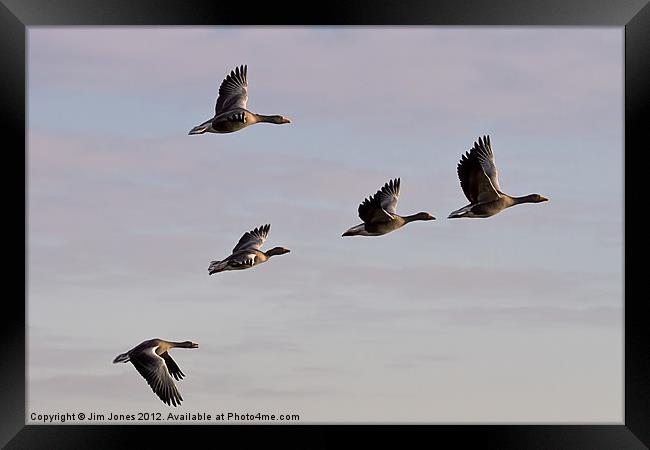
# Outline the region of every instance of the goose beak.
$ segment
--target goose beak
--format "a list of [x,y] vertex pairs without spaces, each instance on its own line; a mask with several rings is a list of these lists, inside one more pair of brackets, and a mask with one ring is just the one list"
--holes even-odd
[[282,122],[285,123],[291,123],[291,122],[288,118],[284,117],[283,116]]
[[199,344],[197,343],[192,343],[191,346],[191,348],[198,348],[199,346]]
[[540,195],[540,200],[541,202],[548,201],[549,199],[545,197],[541,196]]

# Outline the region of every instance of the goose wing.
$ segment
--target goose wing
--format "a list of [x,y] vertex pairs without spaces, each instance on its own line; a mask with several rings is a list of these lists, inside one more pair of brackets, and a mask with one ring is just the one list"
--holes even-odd
[[255,250],[259,250],[264,243],[267,238],[270,228],[270,223],[262,226],[258,227],[251,231],[246,232],[240,239],[236,246],[233,248],[232,253],[234,254],[239,252]]
[[462,155],[457,170],[463,192],[467,198],[472,203],[477,203],[497,200],[500,196],[500,188],[498,182],[498,176],[493,154],[489,139],[487,136],[483,139],[479,139],[469,151]]
[[391,221],[396,213],[396,207],[398,202],[400,189],[400,178],[388,182],[372,196],[366,199],[360,204],[358,209],[359,217],[366,223],[374,223]]
[[176,380],[184,379],[185,375],[181,370],[177,364],[172,358],[167,351],[166,351],[158,355],[163,358],[169,372],[174,378]]
[[237,108],[246,109],[248,96],[247,89],[248,85],[247,80],[247,66],[243,65],[231,71],[222,82],[219,89],[219,94],[216,102],[215,111],[215,117],[223,113]]
[[[141,375],[147,382],[153,391],[162,401],[168,405],[172,404],[174,406],[180,405],[182,398],[173,380],[166,363],[166,359],[156,354],[154,350],[158,347],[152,347],[131,355],[130,361]],[[174,361],[175,369],[180,370]],[[167,355],[170,360],[172,358]]]
[[478,139],[478,144],[476,141],[473,148],[484,172],[489,178],[494,188],[497,192],[501,192],[498,179],[498,174],[489,135]]

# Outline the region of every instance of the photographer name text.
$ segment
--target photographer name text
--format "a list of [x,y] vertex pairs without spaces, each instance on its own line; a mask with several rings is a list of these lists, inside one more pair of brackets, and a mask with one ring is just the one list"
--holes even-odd
[[246,412],[242,413],[231,412],[211,413],[202,412],[194,413],[182,413],[140,412],[127,414],[109,413],[105,414],[94,412],[83,412],[47,414],[32,412],[29,417],[31,421],[35,422],[48,424],[55,423],[77,422],[132,421],[161,421],[214,422],[264,422],[277,421],[288,422],[300,420],[300,414],[265,414],[260,412],[254,413],[250,413]]

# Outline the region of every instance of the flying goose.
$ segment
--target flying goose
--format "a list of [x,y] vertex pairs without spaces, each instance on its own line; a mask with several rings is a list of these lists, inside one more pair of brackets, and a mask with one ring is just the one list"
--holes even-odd
[[409,222],[421,220],[435,220],[435,217],[426,212],[421,212],[408,216],[401,216],[396,213],[396,208],[400,191],[400,178],[388,182],[376,193],[363,201],[358,208],[359,217],[363,220],[363,223],[347,230],[342,236],[377,236],[386,234],[400,228]]
[[512,197],[502,192],[499,184],[497,170],[489,136],[485,136],[477,141],[471,149],[462,156],[457,168],[458,175],[462,189],[470,204],[450,213],[449,218],[483,218],[492,216],[511,206],[523,203],[537,203],[549,200],[538,194],[532,194],[521,197]]
[[185,375],[167,352],[173,348],[198,348],[198,344],[190,341],[178,342],[166,341],[158,338],[145,341],[128,351],[119,355],[114,359],[112,363],[121,363],[131,362],[137,370],[145,379],[155,394],[166,404],[176,406],[181,404],[182,398],[172,378],[180,381]]
[[270,229],[270,224],[266,224],[244,234],[232,251],[231,255],[221,261],[212,261],[208,267],[209,275],[220,272],[230,270],[239,270],[248,269],[265,262],[272,256],[277,255],[281,255],[290,252],[290,250],[282,247],[275,247],[265,252],[259,250],[266,240]]
[[216,103],[214,117],[191,129],[188,135],[201,134],[206,132],[217,133],[229,133],[241,130],[247,126],[260,122],[279,124],[290,123],[290,120],[280,115],[263,115],[250,112],[246,109],[248,97],[247,65],[243,65],[234,69],[222,82],[219,89],[219,94]]

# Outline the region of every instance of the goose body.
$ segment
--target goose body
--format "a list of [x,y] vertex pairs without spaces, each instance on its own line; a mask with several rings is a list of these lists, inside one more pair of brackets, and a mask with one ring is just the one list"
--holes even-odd
[[198,348],[198,344],[190,341],[176,342],[155,338],[145,341],[128,351],[119,355],[114,359],[112,363],[122,363],[131,362],[139,373],[147,382],[153,391],[165,404],[176,406],[181,404],[182,398],[174,382],[183,378],[185,375],[168,353],[173,348]]
[[374,195],[367,198],[360,204],[358,210],[359,216],[364,222],[349,229],[341,236],[380,236],[392,232],[413,221],[424,220],[436,220],[433,216],[426,212],[422,212],[408,216],[402,216],[396,213],[396,208],[400,192],[400,178],[388,182],[379,190]]
[[513,197],[501,191],[499,183],[497,170],[489,136],[478,139],[470,150],[463,155],[457,167],[457,171],[462,189],[470,204],[450,213],[449,218],[485,218],[490,217],[512,206],[523,203],[537,203],[549,200],[538,194],[531,194],[521,197]]
[[189,134],[218,133],[232,133],[259,122],[279,124],[290,123],[289,119],[279,115],[264,115],[251,112],[247,109],[248,91],[247,66],[243,65],[234,69],[221,83],[215,107],[215,116],[191,129]]
[[275,247],[265,252],[260,250],[267,238],[270,230],[270,224],[267,224],[245,233],[233,249],[232,254],[223,260],[219,261],[212,261],[208,268],[209,275],[224,271],[249,269],[265,262],[272,256],[284,254],[291,251],[283,247]]

